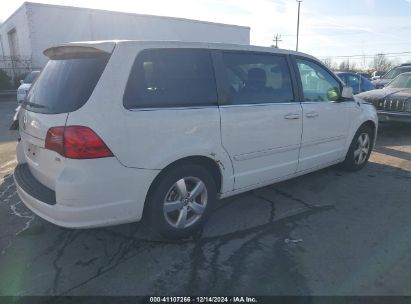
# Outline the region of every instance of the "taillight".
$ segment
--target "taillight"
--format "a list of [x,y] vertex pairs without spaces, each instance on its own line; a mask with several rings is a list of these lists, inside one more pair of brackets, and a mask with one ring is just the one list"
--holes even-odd
[[68,126],[64,127],[53,127],[48,130],[45,143],[45,148],[55,151],[65,157],[75,159],[85,159],[109,157],[113,156],[113,154],[103,141],[94,131],[87,127],[81,126]]
[[64,127],[53,127],[48,130],[46,137],[45,144],[45,148],[51,150],[55,151],[60,154],[64,156]]

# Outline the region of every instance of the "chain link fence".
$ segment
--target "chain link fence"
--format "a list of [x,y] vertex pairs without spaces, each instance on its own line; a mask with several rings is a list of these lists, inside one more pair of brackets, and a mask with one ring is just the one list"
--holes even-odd
[[19,85],[19,81],[25,77],[33,69],[31,59],[20,56],[0,56],[0,89],[12,89]]

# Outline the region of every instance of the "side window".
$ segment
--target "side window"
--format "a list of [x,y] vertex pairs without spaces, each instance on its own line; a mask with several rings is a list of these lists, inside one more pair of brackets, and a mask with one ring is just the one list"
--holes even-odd
[[217,92],[211,56],[209,50],[195,49],[149,49],[141,52],[137,57],[133,65],[128,81],[124,95],[123,102],[124,106],[129,109],[136,108],[168,107],[217,105]]
[[356,75],[349,74],[348,76],[347,74],[347,80],[346,85],[347,85],[353,88],[353,93],[356,94],[360,93],[361,89],[361,80],[360,76]]
[[346,84],[349,86],[353,86],[352,87],[356,86],[358,87],[360,83],[360,79],[359,76],[353,75],[347,75],[347,80]]
[[271,103],[289,102],[294,100],[290,74],[287,63],[286,58],[283,56],[265,54],[241,53],[223,52],[223,60],[230,91],[230,100],[231,104],[248,104]]
[[347,83],[347,78],[345,74],[341,75],[342,74],[338,74],[338,76],[346,85]]
[[339,82],[328,72],[323,68],[319,65],[310,61],[296,59],[301,81],[304,97],[304,101],[337,101],[341,95]]

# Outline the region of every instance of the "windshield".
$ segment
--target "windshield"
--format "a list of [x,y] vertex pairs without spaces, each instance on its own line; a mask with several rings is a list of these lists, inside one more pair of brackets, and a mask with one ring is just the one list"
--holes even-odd
[[411,74],[403,74],[401,75],[400,75],[390,82],[386,87],[389,88],[411,88]]
[[402,73],[411,71],[411,66],[409,69],[403,68],[395,68],[391,70],[386,74],[383,77],[383,78],[388,79],[392,79],[396,77]]
[[84,56],[80,54],[73,55],[69,58],[49,60],[46,66],[29,92],[26,100],[23,104],[23,107],[34,112],[55,114],[71,112],[76,110],[86,103],[94,89],[109,59],[109,54],[103,53]]
[[33,71],[27,75],[23,81],[24,83],[29,84],[33,83],[40,73],[39,71]]

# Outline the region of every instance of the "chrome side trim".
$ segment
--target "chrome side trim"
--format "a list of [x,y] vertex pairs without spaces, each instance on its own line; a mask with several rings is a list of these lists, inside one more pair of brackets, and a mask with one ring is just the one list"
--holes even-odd
[[161,107],[143,108],[129,108],[131,109],[125,108],[128,111],[134,112],[143,111],[155,111],[174,110],[184,110],[203,109],[211,109],[213,108],[218,109],[219,107],[215,105],[216,106],[196,106],[178,107]]
[[299,104],[299,102],[293,101],[291,102],[271,103],[266,103],[248,104],[239,104],[225,105],[221,105],[220,108],[225,108],[242,107],[263,106],[280,105],[295,105]]
[[333,101],[302,101],[299,103],[304,104],[316,104],[329,103],[333,104],[348,103],[354,103],[357,101],[353,100],[348,100],[346,101],[337,102]]
[[326,138],[317,140],[303,143],[301,145],[302,148],[313,146],[324,143],[336,141],[343,140],[345,140],[346,136],[342,135],[334,137],[328,138]]
[[377,111],[377,114],[392,115],[410,116],[411,116],[411,112],[401,112],[389,111],[391,112],[383,111]]
[[197,106],[175,107],[155,107],[149,108],[151,107],[145,108],[125,108],[126,110],[134,112],[137,111],[147,111],[168,110],[182,110],[193,109],[214,108],[222,108],[243,107],[260,106],[281,105],[294,105],[299,104],[299,102],[293,101],[291,102],[273,103],[269,103],[247,104],[236,104],[232,105],[208,106]]
[[[281,102],[275,103],[277,102],[267,103],[258,103],[254,104],[250,103],[246,104],[240,104],[222,105],[216,106],[218,105],[202,106],[181,106],[171,107],[173,106],[167,107],[157,107],[137,108],[124,108],[129,111],[146,111],[169,110],[183,110],[192,109],[215,108],[222,108],[245,107],[265,106],[282,105],[287,105],[306,104],[310,104],[331,103],[335,103],[337,102],[323,101],[315,101],[305,102],[292,101],[288,102]],[[351,102],[356,102],[354,101],[344,101],[344,103]]]
[[234,160],[238,161],[242,161],[260,157],[274,154],[297,150],[301,147],[298,143],[297,145],[293,145],[277,148],[260,151],[237,155],[233,156]]
[[403,112],[385,111],[377,111],[377,114],[385,115],[390,116],[390,115],[401,116],[411,116],[411,112],[407,113]]

